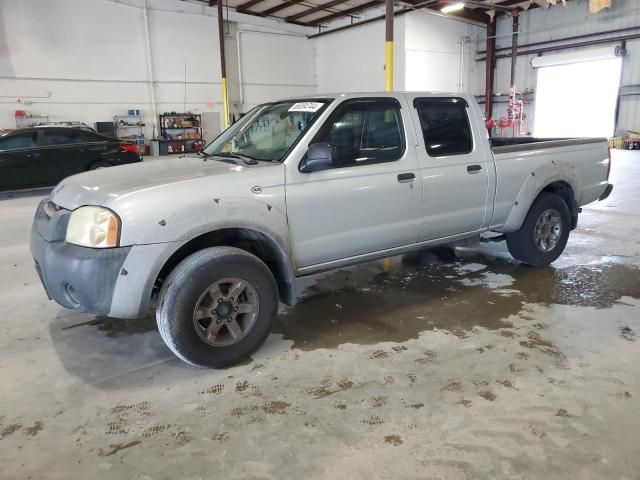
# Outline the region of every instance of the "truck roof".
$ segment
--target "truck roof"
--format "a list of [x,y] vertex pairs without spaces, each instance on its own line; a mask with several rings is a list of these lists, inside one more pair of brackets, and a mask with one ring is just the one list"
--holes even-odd
[[393,96],[399,94],[438,96],[451,97],[449,96],[468,97],[469,93],[453,92],[419,91],[370,91],[368,92],[344,92],[322,93],[317,94],[301,95],[289,97],[286,99],[310,99],[333,98],[340,98],[376,97]]

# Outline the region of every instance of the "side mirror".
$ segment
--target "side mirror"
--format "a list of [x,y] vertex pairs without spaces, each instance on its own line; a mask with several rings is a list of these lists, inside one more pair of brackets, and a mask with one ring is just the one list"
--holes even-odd
[[310,144],[306,156],[300,166],[300,171],[306,173],[328,169],[333,167],[334,151],[334,147],[329,144]]

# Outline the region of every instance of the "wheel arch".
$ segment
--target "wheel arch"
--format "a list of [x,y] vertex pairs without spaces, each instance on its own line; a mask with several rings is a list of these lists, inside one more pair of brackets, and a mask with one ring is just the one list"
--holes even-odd
[[571,217],[571,230],[575,229],[577,225],[579,209],[578,208],[573,187],[568,182],[561,180],[550,183],[544,187],[540,193],[545,192],[553,193],[559,195],[565,202],[569,210]]
[[192,254],[200,250],[211,247],[219,246],[236,247],[255,256],[264,262],[273,274],[278,286],[278,292],[280,300],[287,305],[295,304],[295,276],[287,254],[273,238],[257,229],[245,227],[225,227],[200,234],[186,242],[170,255],[164,263],[155,279],[151,293],[152,299],[157,296],[164,280],[179,263]]
[[550,192],[559,195],[566,203],[569,209],[571,216],[571,230],[575,229],[577,225],[579,211],[576,199],[576,190],[574,186],[574,182],[568,176],[562,175],[542,175],[532,172],[524,182],[516,197],[512,208],[502,229],[504,233],[517,231],[522,225],[532,205],[542,192]]

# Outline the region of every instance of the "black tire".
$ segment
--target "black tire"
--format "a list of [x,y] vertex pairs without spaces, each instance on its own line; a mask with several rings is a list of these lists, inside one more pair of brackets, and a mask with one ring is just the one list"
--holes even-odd
[[[526,264],[537,267],[547,266],[556,260],[563,251],[567,243],[571,226],[571,220],[569,208],[563,199],[558,195],[548,192],[542,192],[533,203],[521,227],[518,231],[506,234],[506,239],[508,250],[514,258]],[[536,245],[535,236],[535,229],[539,218],[549,210],[556,211],[560,216],[561,230],[557,242],[553,248],[545,252]]]
[[89,170],[95,170],[101,168],[107,168],[112,166],[112,164],[106,161],[96,161],[89,166]]
[[[276,281],[267,266],[258,258],[242,250],[231,247],[212,247],[197,252],[186,258],[170,273],[163,286],[156,311],[157,324],[163,340],[176,356],[191,365],[210,368],[220,368],[240,362],[260,347],[268,335],[278,312],[278,293]],[[259,309],[252,326],[246,330],[245,336],[235,343],[224,346],[215,346],[205,342],[199,335],[194,324],[194,311],[202,294],[211,286],[224,278],[238,278],[248,282],[257,294]]]

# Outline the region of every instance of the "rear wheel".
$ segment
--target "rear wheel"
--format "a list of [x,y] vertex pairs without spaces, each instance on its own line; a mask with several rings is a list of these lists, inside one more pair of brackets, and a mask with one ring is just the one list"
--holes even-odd
[[165,343],[182,360],[196,366],[219,368],[236,363],[244,359],[261,345],[270,331],[278,309],[278,294],[275,279],[266,265],[256,257],[240,249],[229,247],[214,247],[199,251],[182,261],[168,277],[162,290],[156,313],[158,328]]
[[520,229],[515,232],[505,235],[509,251],[514,258],[522,262],[536,267],[547,266],[557,259],[563,251],[568,240],[571,222],[570,211],[564,200],[558,195],[548,192],[542,192],[532,205]]

